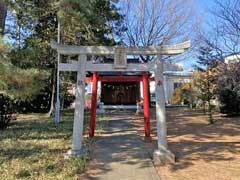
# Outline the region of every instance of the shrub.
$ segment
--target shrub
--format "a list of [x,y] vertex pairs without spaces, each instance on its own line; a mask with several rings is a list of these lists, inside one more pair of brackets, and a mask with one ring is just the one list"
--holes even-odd
[[189,105],[191,107],[195,106],[195,91],[193,86],[192,83],[183,83],[181,86],[175,89],[172,99],[172,103],[175,104],[180,104]]
[[0,94],[0,129],[6,129],[8,126],[10,122],[13,118],[14,111],[13,104],[12,100],[8,97],[6,95]]
[[27,113],[31,112],[38,113],[46,113],[49,111],[51,98],[51,89],[47,87],[46,87],[37,94],[30,99],[24,100],[17,100],[17,111],[23,113]]
[[220,104],[220,111],[230,116],[235,115],[239,115],[240,113],[240,62],[222,66],[218,82],[218,92]]

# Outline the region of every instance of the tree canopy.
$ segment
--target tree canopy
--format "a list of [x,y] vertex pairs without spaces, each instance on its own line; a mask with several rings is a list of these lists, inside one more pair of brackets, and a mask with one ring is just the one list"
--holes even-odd
[[12,44],[7,48],[5,43],[1,40],[1,47],[4,47],[5,58],[1,58],[1,92],[7,93],[8,95],[24,99],[33,99],[41,97],[38,101],[49,101],[48,106],[52,105],[55,102],[53,101],[56,79],[56,52],[50,46],[50,41],[57,38],[57,28],[59,22],[61,29],[61,42],[66,44],[89,45],[113,45],[117,43],[111,34],[118,33],[124,29],[121,22],[123,17],[118,11],[117,5],[118,1],[101,0],[103,1],[95,0],[86,1],[82,0],[48,0],[38,1],[6,0],[5,4],[8,11],[7,19],[4,33]]

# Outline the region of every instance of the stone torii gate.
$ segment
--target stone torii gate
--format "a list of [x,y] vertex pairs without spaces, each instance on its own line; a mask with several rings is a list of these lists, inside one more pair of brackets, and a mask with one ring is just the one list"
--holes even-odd
[[[163,55],[177,55],[182,53],[190,47],[190,40],[182,43],[174,45],[149,46],[145,47],[125,47],[117,46],[113,47],[109,46],[77,46],[60,44],[53,42],[51,43],[51,47],[57,50],[58,54],[63,55],[77,55],[79,59],[66,63],[58,62],[58,71],[77,71],[77,80],[75,106],[73,130],[72,148],[67,155],[72,156],[76,156],[82,153],[83,126],[84,116],[84,108],[85,88],[86,72],[93,72],[93,79],[96,83],[96,72],[141,72],[145,73],[151,71],[153,71],[155,75],[156,110],[156,120],[158,149],[153,153],[154,162],[158,164],[169,161],[173,162],[175,158],[173,154],[168,150],[167,145],[166,119],[165,110],[165,100],[163,82],[164,62],[161,57]],[[127,63],[127,55],[149,55],[154,56],[154,60],[150,62],[134,64]],[[114,64],[106,63],[97,63],[93,61],[87,61],[87,55],[114,55]],[[94,106],[95,110],[96,113],[96,106]],[[96,86],[96,84],[92,86]]]

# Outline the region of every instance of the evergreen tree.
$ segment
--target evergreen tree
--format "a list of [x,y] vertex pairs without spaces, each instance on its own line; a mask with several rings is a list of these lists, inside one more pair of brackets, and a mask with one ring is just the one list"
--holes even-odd
[[15,66],[9,61],[8,56],[7,56],[10,50],[10,46],[3,42],[2,38],[0,36],[0,93],[12,97],[16,99],[21,99],[23,100],[31,98],[32,96],[38,94],[41,89],[44,83],[44,81],[47,75],[48,74],[44,71],[39,70],[35,68],[23,69],[19,67]]
[[[58,21],[60,21],[61,27],[61,41],[68,44],[87,45],[112,45],[116,43],[112,36],[113,32],[115,34],[119,33],[124,29],[121,25],[121,23],[123,16],[119,14],[116,5],[117,1],[103,0],[92,0],[88,1],[80,0],[47,0],[39,1],[35,0],[31,1],[16,0],[14,1],[8,0],[8,7],[14,23],[8,30],[9,35],[14,43],[14,48],[9,55],[12,64],[17,67],[27,70],[33,68],[46,71],[50,74],[50,77],[46,76],[44,88],[44,91],[51,92],[54,97],[56,65],[56,52],[51,49],[50,45],[50,41],[57,38],[57,27]],[[51,101],[50,95],[48,96],[47,101]],[[53,100],[52,102],[48,104],[53,104]]]
[[222,64],[219,69],[220,69],[219,76],[217,84],[217,90],[219,98],[220,104],[220,110],[221,112],[226,114],[229,116],[239,115],[240,113],[240,62],[234,62],[236,63],[226,64]]
[[66,42],[84,45],[111,45],[115,44],[115,40],[113,38],[113,34],[120,34],[124,29],[122,22],[123,16],[119,14],[116,5],[118,1],[104,0],[93,0],[87,1],[79,0],[81,1],[71,0],[61,0],[60,3],[60,7],[58,13],[59,18],[60,16],[62,27],[63,27],[62,31],[63,41]]
[[0,129],[5,129],[13,118],[12,114],[17,110],[13,108],[14,100],[27,100],[31,99],[34,95],[38,94],[42,87],[46,78],[47,74],[46,72],[36,69],[32,68],[28,69],[24,69],[14,66],[9,60],[8,55],[10,50],[10,46],[3,42],[1,35],[0,38]]
[[209,117],[209,123],[212,124],[214,123],[212,115],[212,106],[211,101],[215,99],[216,97],[216,89],[217,71],[218,61],[214,59],[214,57],[212,49],[208,47],[200,47],[199,51],[198,62],[199,66],[197,66],[197,71],[194,75],[195,85],[198,91],[198,98],[202,101],[204,106],[204,111],[205,109],[205,104],[207,104],[208,113]]

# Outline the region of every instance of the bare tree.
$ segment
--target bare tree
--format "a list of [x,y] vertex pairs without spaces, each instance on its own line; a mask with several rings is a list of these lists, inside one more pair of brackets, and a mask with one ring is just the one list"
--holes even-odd
[[215,5],[213,10],[209,10],[212,14],[214,18],[209,22],[208,23],[210,31],[205,32],[201,33],[200,38],[205,44],[206,45],[214,49],[216,54],[216,58],[223,59],[223,57],[227,55],[240,53],[240,1],[238,0],[215,0]]
[[[172,44],[180,42],[191,39],[191,40],[196,39],[195,36],[200,27],[201,23],[200,19],[195,12],[195,0],[133,0],[122,0],[121,3],[122,12],[125,16],[124,20],[124,24],[127,30],[126,30],[121,37],[121,41],[124,45],[131,46],[144,46],[155,45]],[[194,56],[193,52],[195,43],[192,40],[192,51],[187,51],[189,52],[178,56],[170,57],[162,57],[169,62],[180,62]],[[144,61],[153,60],[153,57],[146,56],[141,56],[140,59]]]
[[216,5],[218,6],[217,10],[212,14],[214,14],[216,18],[215,29],[218,34],[219,41],[221,41],[222,47],[226,52],[235,53],[239,53],[240,49],[240,1],[238,0],[227,0],[223,1],[217,0]]
[[196,26],[196,17],[194,13],[194,0],[173,0],[175,1],[167,0],[137,0],[133,1],[129,0],[122,1],[123,12],[125,15],[125,25],[127,29],[122,39],[125,44],[131,46],[140,46],[157,45],[173,43],[181,41],[190,38],[193,33]]

